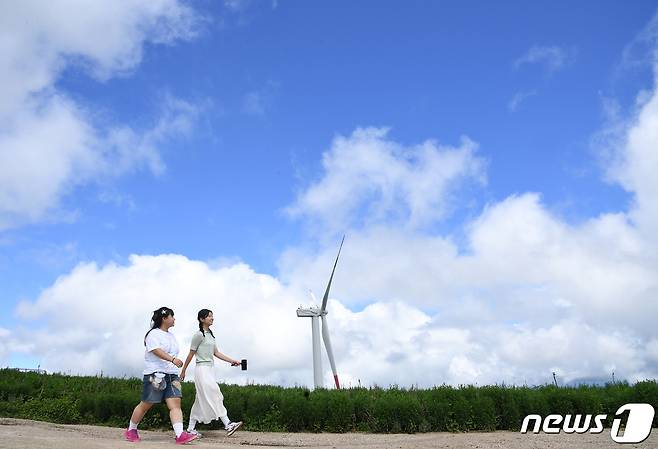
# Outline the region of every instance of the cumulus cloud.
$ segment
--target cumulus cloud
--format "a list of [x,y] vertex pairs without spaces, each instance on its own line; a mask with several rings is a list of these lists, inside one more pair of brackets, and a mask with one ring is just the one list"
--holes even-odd
[[[336,293],[356,307],[375,299],[390,301],[401,299],[423,307],[448,308],[460,307],[459,301],[478,296],[483,300],[488,296],[498,297],[497,308],[506,306],[500,295],[504,293],[510,301],[523,290],[531,296],[526,305],[513,303],[500,313],[530,319],[541,303],[529,302],[549,288],[561,287],[554,295],[570,293],[559,302],[579,302],[586,310],[609,307],[623,308],[615,298],[635,291],[645,292],[652,287],[653,270],[648,269],[639,238],[621,215],[603,216],[577,227],[566,225],[546,211],[536,195],[529,194],[519,197],[512,197],[489,207],[469,227],[466,252],[448,237],[411,234],[402,230],[383,226],[349,234],[338,272],[345,273],[360,273],[335,284]],[[297,248],[286,253],[281,260],[282,278],[292,283],[299,282],[322,286],[335,251],[334,247],[326,247],[321,254]],[[581,283],[582,275],[592,279],[592,283]]]
[[416,146],[406,147],[386,137],[389,130],[380,128],[358,128],[349,136],[337,136],[328,151],[323,154],[323,177],[300,193],[295,203],[287,209],[291,216],[306,218],[315,224],[331,230],[345,229],[350,226],[366,225],[392,219],[400,225],[415,228],[443,217],[451,207],[451,194],[466,181],[485,182],[483,159],[475,155],[477,145],[468,138],[463,138],[460,147],[441,146],[431,139]]
[[161,172],[164,166],[155,147],[169,132],[180,128],[195,109],[190,105],[173,100],[166,102],[161,122],[151,130],[135,130],[125,126],[100,126],[94,123],[93,114],[57,88],[56,81],[65,69],[83,70],[101,82],[115,76],[125,76],[140,63],[145,42],[162,44],[193,37],[198,20],[192,10],[175,0],[161,0],[146,2],[127,0],[105,5],[73,0],[64,3],[50,4],[34,1],[15,3],[5,9],[0,20],[0,94],[3,99],[0,111],[0,230],[52,218],[59,205],[60,199],[75,187],[98,177],[115,176],[145,167],[155,173]]
[[[618,375],[633,379],[658,376],[658,364],[648,356],[645,348],[655,337],[653,318],[658,312],[658,304],[655,299],[658,275],[642,240],[623,214],[602,215],[577,226],[569,225],[548,212],[537,194],[525,194],[490,206],[469,226],[467,251],[463,251],[447,237],[425,236],[382,227],[349,233],[333,286],[335,297],[345,298],[346,306],[357,309],[367,304],[402,302],[411,309],[429,311],[426,322],[405,335],[416,335],[413,344],[402,345],[395,351],[384,345],[384,354],[415,354],[414,367],[426,367],[422,376],[404,371],[404,363],[382,371],[396,374],[379,377],[378,381],[415,383],[448,382],[489,382],[540,383],[548,380],[551,372],[556,371],[567,380],[608,376],[613,368]],[[283,278],[294,284],[323,287],[334,248],[329,247],[320,253],[295,249],[282,257]],[[458,342],[433,340],[433,334],[441,335],[462,336]],[[370,371],[377,371],[381,365],[369,359]],[[386,320],[373,319],[369,325],[377,327]]]
[[74,0],[63,3],[45,5],[38,1],[24,1],[5,9],[1,18],[3,39],[2,54],[4,63],[2,68],[3,94],[14,94],[16,102],[4,101],[2,105],[12,109],[23,102],[22,97],[52,86],[54,81],[67,64],[81,65],[95,76],[104,79],[132,70],[141,60],[144,42],[170,43],[178,39],[189,39],[195,35],[198,18],[190,8],[175,0],[157,0],[146,2],[135,0],[124,0],[115,2],[111,6]]
[[191,118],[196,114],[196,107],[185,102],[171,100],[163,106],[162,116],[152,129],[138,131],[126,126],[118,126],[101,132],[92,126],[81,109],[65,97],[51,97],[45,105],[37,111],[29,111],[23,116],[17,117],[15,127],[0,135],[0,230],[53,217],[59,205],[61,198],[77,186],[99,179],[116,177],[145,168],[155,174],[161,174],[165,168],[156,146],[169,138],[189,131]]
[[[173,330],[185,355],[196,328],[196,311],[201,308],[212,308],[216,319],[214,329],[220,350],[235,357],[243,357],[251,360],[248,374],[221,364],[217,368],[218,378],[229,383],[263,382],[287,385],[307,385],[312,378],[310,320],[298,318],[295,313],[296,306],[307,302],[305,292],[283,284],[273,277],[256,273],[243,263],[213,269],[205,262],[191,260],[179,255],[132,256],[127,266],[110,264],[100,267],[94,264],[82,264],[42,293],[35,301],[22,303],[15,313],[26,325],[14,332],[30,345],[12,349],[40,357],[42,368],[82,375],[102,372],[112,375],[139,375],[143,364],[143,336],[147,329],[152,310],[164,305],[174,308],[177,320]],[[420,310],[402,303],[383,303],[372,305],[357,314],[333,299],[329,306],[334,349],[344,384],[391,383],[396,371],[388,372],[409,355],[415,337],[431,319]],[[460,332],[439,331],[434,341],[452,343],[464,340]],[[382,336],[376,322],[385,322],[392,329]],[[412,380],[419,382],[431,379],[424,376]],[[443,380],[438,376],[431,376],[437,383]],[[330,372],[326,373],[326,382],[330,383]],[[325,355],[325,368],[329,366]],[[460,348],[453,347],[451,354]]]
[[[151,312],[162,305],[175,309],[177,322],[173,330],[183,350],[187,349],[193,332],[197,328],[196,313],[200,308],[210,308],[216,313],[215,332],[221,349],[234,356],[252,359],[249,375],[251,380],[268,379],[281,382],[294,381],[280,373],[303,364],[307,339],[301,338],[307,328],[295,321],[295,293],[287,290],[274,278],[256,273],[243,263],[221,268],[211,268],[208,264],[176,255],[132,256],[127,266],[111,264],[101,267],[91,264],[81,264],[68,275],[62,277],[35,301],[20,303],[16,315],[29,326],[16,332],[30,333],[32,345],[29,352],[42,358],[42,366],[50,370],[77,373],[94,373],[101,370],[112,375],[138,375],[143,365],[143,335],[148,330]],[[222,374],[235,381],[244,380],[238,372],[227,370]]]
[[[613,142],[622,142],[623,147],[616,152],[615,162],[609,166],[609,176],[634,195],[634,203],[630,212],[631,217],[648,240],[658,227],[658,206],[655,200],[658,190],[658,183],[656,183],[655,172],[658,168],[658,93],[655,89],[650,95],[640,99],[637,110],[622,128],[623,134],[621,139],[614,139]],[[658,73],[658,64],[654,68],[654,74]],[[658,79],[654,75],[654,84]]]
[[[234,383],[259,382],[286,385],[308,385],[312,380],[310,321],[295,317],[294,308],[307,302],[305,293],[297,287],[285,284],[273,277],[256,273],[243,263],[218,268],[177,255],[132,256],[128,265],[106,265],[82,264],[42,293],[34,302],[23,302],[16,312],[24,324],[0,350],[28,353],[41,359],[41,366],[49,370],[80,374],[139,375],[143,364],[143,339],[152,310],[164,304],[176,311],[176,325],[173,330],[185,355],[196,324],[196,311],[202,307],[212,308],[216,317],[214,329],[221,351],[251,360],[247,374],[219,363],[215,371],[219,380]],[[410,385],[429,386],[444,383],[540,383],[549,381],[551,371],[557,371],[566,380],[605,374],[615,370],[617,375],[634,379],[655,374],[655,341],[646,347],[634,332],[618,330],[610,331],[569,315],[555,316],[555,323],[506,325],[501,318],[491,319],[470,315],[473,307],[456,302],[449,307],[468,311],[461,319],[444,312],[430,314],[407,301],[378,301],[356,312],[333,298],[329,303],[329,320],[340,377],[344,385]],[[325,384],[331,385],[329,366],[325,357]],[[350,278],[342,273],[339,279],[344,284]]]
[[544,65],[549,72],[554,72],[560,69],[566,65],[572,57],[572,52],[558,46],[536,46],[538,45],[532,47],[523,55],[514,61],[513,65],[515,69],[518,69],[525,65],[539,64]]

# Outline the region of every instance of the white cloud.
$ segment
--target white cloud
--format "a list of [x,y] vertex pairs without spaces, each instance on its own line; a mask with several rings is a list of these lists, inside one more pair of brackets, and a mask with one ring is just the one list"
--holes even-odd
[[191,118],[196,112],[195,107],[180,101],[170,102],[163,107],[162,117],[152,129],[139,132],[125,126],[114,127],[102,132],[96,129],[87,121],[86,114],[76,105],[64,97],[58,95],[49,98],[44,106],[24,111],[15,118],[15,125],[0,135],[0,230],[53,217],[57,211],[61,198],[77,186],[104,178],[111,178],[145,168],[157,175],[165,170],[157,146],[169,137],[188,132]]
[[508,110],[511,112],[516,112],[522,103],[526,101],[529,98],[537,94],[536,89],[531,91],[521,91],[516,93],[508,103]]
[[38,1],[26,1],[15,3],[4,9],[0,22],[3,44],[0,48],[0,54],[3,61],[0,77],[4,109],[0,110],[0,116],[6,116],[2,112],[14,110],[25,103],[26,97],[51,87],[66,65],[78,65],[101,79],[123,74],[137,66],[141,60],[143,44],[147,42],[168,43],[178,39],[188,39],[194,36],[198,18],[189,8],[174,0],[156,0],[152,1],[128,0],[118,1],[111,4],[93,3],[77,0],[45,4]]
[[46,4],[36,1],[13,3],[3,11],[0,22],[0,94],[3,98],[0,111],[0,230],[50,218],[57,214],[60,199],[77,186],[102,176],[115,176],[145,167],[156,173],[161,172],[164,166],[155,145],[168,135],[167,124],[180,128],[194,108],[171,99],[164,108],[162,122],[151,130],[139,131],[123,126],[96,126],[92,114],[67,96],[54,85],[65,68],[82,69],[101,81],[114,76],[124,76],[140,63],[145,42],[166,43],[193,37],[197,18],[189,8],[174,0],[141,1],[124,1],[102,4],[73,1]]
[[[436,310],[450,321],[464,323],[516,321],[538,324],[555,323],[566,315],[586,321],[631,327],[648,336],[652,327],[648,314],[658,308],[651,298],[656,286],[656,274],[637,234],[622,215],[605,215],[578,226],[569,226],[547,212],[535,194],[510,198],[487,209],[470,227],[467,237],[469,251],[464,254],[450,238],[409,233],[403,230],[380,227],[349,233],[341,259],[334,288],[336,294],[353,307],[376,300],[391,301],[399,300],[424,308]],[[282,279],[303,288],[323,289],[336,248],[329,245],[320,252],[298,248],[285,253],[281,260]]]
[[[172,330],[179,340],[184,356],[196,325],[196,310],[206,307],[212,309],[216,317],[214,329],[221,350],[230,355],[250,360],[247,374],[219,363],[216,374],[224,381],[238,383],[250,381],[288,385],[299,384],[307,385],[311,382],[310,321],[295,317],[295,307],[308,302],[302,290],[281,283],[273,277],[256,273],[243,263],[217,268],[176,255],[156,256],[132,256],[127,266],[83,264],[45,290],[36,301],[20,304],[17,314],[26,327],[15,329],[11,345],[0,350],[28,353],[41,359],[41,366],[52,371],[93,374],[102,371],[110,375],[139,375],[143,362],[143,339],[152,310],[162,305],[171,306],[176,312],[176,325]],[[656,366],[647,357],[655,357],[655,343],[645,348],[634,332],[610,331],[566,316],[547,326],[507,325],[500,320],[483,323],[474,318],[472,323],[448,320],[440,312],[432,316],[407,302],[379,301],[355,313],[333,298],[329,303],[329,321],[340,377],[344,385],[432,385],[444,383],[542,383],[550,380],[550,372],[557,371],[564,380],[607,375],[615,368],[618,377],[638,378],[645,373],[655,373]],[[329,366],[325,357],[325,383],[331,385]],[[343,273],[339,282],[344,283],[350,279]],[[31,343],[18,348],[18,341]]]
[[[104,372],[115,375],[138,374],[142,367],[143,349],[142,338],[148,328],[151,311],[163,305],[171,306],[176,312],[177,324],[173,330],[185,352],[196,325],[196,311],[205,307],[214,310],[216,318],[215,330],[221,350],[238,357],[253,359],[249,374],[251,379],[259,379],[302,364],[306,339],[301,338],[306,327],[296,321],[294,293],[284,289],[276,279],[255,273],[244,264],[214,269],[204,263],[173,255],[156,256],[132,256],[127,267],[111,264],[101,267],[91,264],[81,264],[42,293],[35,302],[25,302],[19,305],[16,315],[29,326],[16,332],[29,333],[34,344],[31,353],[42,357],[42,364],[46,369],[85,373]],[[225,370],[224,374],[236,380],[241,378],[241,373]]]
[[534,64],[544,64],[549,72],[554,72],[565,66],[573,56],[573,53],[558,46],[533,46],[523,55],[514,61],[513,65],[515,69],[518,69],[525,65]]
[[[612,143],[621,143],[622,147],[618,149],[614,162],[609,168],[610,177],[620,183],[623,187],[634,195],[634,203],[630,212],[632,218],[649,242],[658,227],[658,205],[655,200],[658,190],[658,185],[655,174],[658,169],[658,91],[654,90],[646,99],[640,101],[637,110],[622,128],[623,132],[621,139],[617,137],[612,139]],[[654,68],[654,74],[658,73],[658,64]],[[654,84],[658,81],[654,76]]]
[[291,216],[302,217],[333,231],[345,229],[349,226],[355,226],[392,221],[412,228],[419,227],[444,216],[451,207],[451,195],[466,181],[484,182],[484,161],[475,155],[477,145],[468,138],[463,138],[459,148],[441,146],[431,140],[412,147],[406,147],[387,138],[388,129],[378,128],[358,128],[349,137],[339,136],[335,138],[329,151],[323,154],[324,175],[321,180],[311,185],[299,195],[295,203],[287,210]]

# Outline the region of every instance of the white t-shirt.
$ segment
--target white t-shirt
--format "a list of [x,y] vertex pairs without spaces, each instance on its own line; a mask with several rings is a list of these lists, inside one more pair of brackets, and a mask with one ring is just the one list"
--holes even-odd
[[179,345],[174,335],[158,328],[150,331],[146,337],[145,366],[143,374],[151,374],[155,372],[159,372],[169,374],[179,374],[179,369],[172,362],[161,359],[151,352],[155,349],[160,348],[172,357],[177,357],[179,353]]

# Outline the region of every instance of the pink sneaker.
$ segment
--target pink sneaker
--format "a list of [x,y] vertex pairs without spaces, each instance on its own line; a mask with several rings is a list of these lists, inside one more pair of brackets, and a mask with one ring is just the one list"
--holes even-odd
[[194,435],[190,433],[184,431],[180,436],[175,439],[177,445],[178,444],[186,444],[196,439],[198,435]]
[[124,436],[127,441],[134,442],[139,442],[140,438],[136,429],[131,429],[133,430],[126,429],[124,432]]

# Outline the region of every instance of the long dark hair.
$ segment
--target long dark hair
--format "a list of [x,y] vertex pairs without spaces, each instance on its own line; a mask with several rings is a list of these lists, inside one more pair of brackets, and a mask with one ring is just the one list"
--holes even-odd
[[169,316],[174,316],[174,311],[170,308],[164,306],[159,308],[154,311],[151,320],[151,329],[145,334],[144,339],[144,345],[146,345],[146,338],[151,331],[155,329],[161,327],[163,319]]
[[[201,309],[198,313],[197,320],[198,318],[199,329],[204,336],[205,338],[205,334],[203,326],[203,323],[200,321],[208,317],[211,312],[212,314],[212,311],[208,309]],[[212,330],[208,329],[209,333],[214,337]]]

